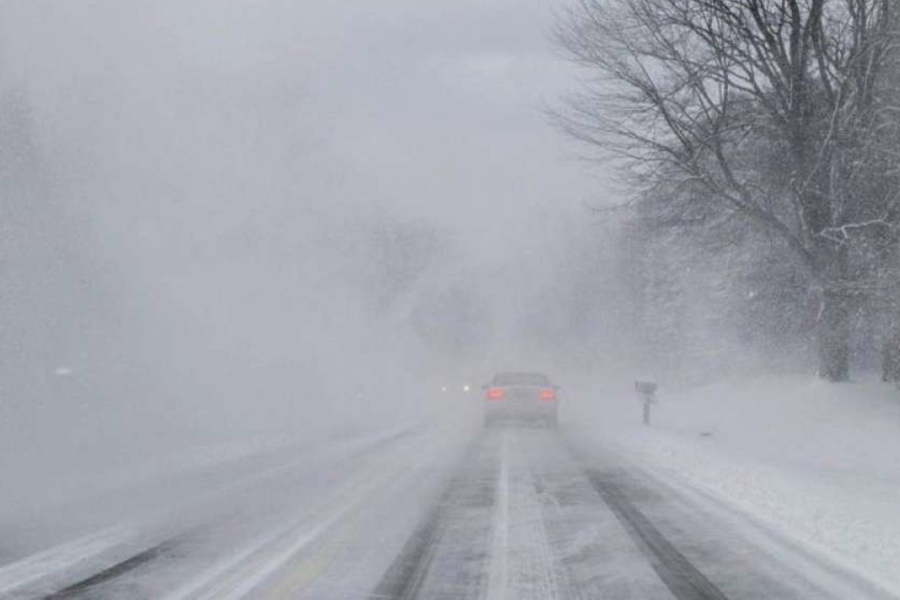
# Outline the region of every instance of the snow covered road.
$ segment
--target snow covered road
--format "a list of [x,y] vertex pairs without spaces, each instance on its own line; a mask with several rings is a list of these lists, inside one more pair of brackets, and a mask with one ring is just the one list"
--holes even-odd
[[830,565],[791,559],[794,548],[776,548],[774,538],[751,537],[708,505],[637,468],[591,438],[565,431],[504,427],[478,432],[454,430],[424,431],[397,438],[363,454],[282,485],[269,484],[263,496],[246,496],[256,510],[243,506],[218,525],[160,548],[144,560],[51,596],[58,599],[162,598],[166,600],[411,598],[509,600],[614,598],[699,600],[863,598],[888,598],[868,587],[837,579]]

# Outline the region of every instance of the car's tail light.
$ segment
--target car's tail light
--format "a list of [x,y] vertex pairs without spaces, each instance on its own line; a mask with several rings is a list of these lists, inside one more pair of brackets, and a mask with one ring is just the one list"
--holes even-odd
[[505,395],[504,390],[500,388],[489,388],[487,391],[486,396],[488,400],[501,400]]
[[556,400],[556,393],[554,389],[550,388],[541,389],[539,394],[541,400],[549,401]]

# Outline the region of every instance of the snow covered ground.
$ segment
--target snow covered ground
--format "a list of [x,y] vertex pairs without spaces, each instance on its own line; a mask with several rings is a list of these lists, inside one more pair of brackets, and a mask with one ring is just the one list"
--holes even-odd
[[[159,598],[164,592],[174,598],[212,598],[239,597],[277,572],[281,566],[315,545],[317,553],[324,550],[317,545],[326,532],[358,533],[360,520],[378,525],[379,535],[363,537],[379,560],[367,559],[365,576],[375,577],[394,554],[385,550],[386,539],[393,537],[395,546],[403,545],[408,527],[394,526],[394,521],[414,521],[428,505],[447,468],[443,460],[455,460],[452,449],[464,446],[467,438],[433,428],[415,433],[405,426],[331,442],[318,447],[295,450],[290,460],[280,460],[228,483],[219,482],[201,494],[183,498],[181,505],[168,507],[152,520],[129,523],[74,539],[0,567],[0,599],[40,598],[97,574],[131,556],[168,545],[146,569],[136,568],[100,592],[90,588],[84,593],[91,598]],[[385,504],[375,499],[390,491],[391,499]],[[377,509],[377,516],[361,514]],[[202,471],[193,474],[204,479]]]
[[[30,598],[77,583],[128,556],[166,546],[146,561],[72,592],[74,599],[304,597],[341,599],[361,596],[440,598],[482,597],[561,598],[593,597],[670,598],[682,586],[715,590],[734,600],[900,597],[900,582],[894,568],[900,561],[900,471],[893,458],[900,445],[900,391],[874,382],[836,385],[796,378],[766,378],[669,393],[663,387],[650,429],[640,426],[640,408],[628,392],[581,394],[567,385],[562,427],[557,431],[510,425],[483,430],[471,397],[443,398],[421,426],[356,436],[303,448],[268,445],[201,451],[146,468],[145,473],[171,472],[175,464],[184,468],[183,484],[167,484],[162,497],[181,501],[137,520],[91,531],[0,568],[0,597]],[[132,512],[136,505],[117,506],[130,495],[115,494],[103,508]]]
[[662,388],[649,429],[640,425],[640,406],[626,394],[611,394],[593,407],[584,402],[572,402],[567,420],[594,437],[599,430],[608,446],[633,459],[653,474],[690,489],[727,506],[808,551],[844,567],[896,594],[900,589],[900,390],[876,381],[835,384],[799,377],[771,377],[751,380],[726,381],[698,389],[668,393]]
[[124,559],[153,547],[184,528],[190,529],[232,509],[233,500],[252,487],[295,474],[305,468],[313,471],[403,435],[410,430],[410,424],[368,434],[346,434],[324,439],[294,439],[283,437],[204,446],[173,453],[121,469],[82,475],[81,493],[54,504],[33,507],[30,512],[0,513],[0,531],[5,560],[0,560],[0,598],[34,597],[35,591],[58,588],[96,573]]

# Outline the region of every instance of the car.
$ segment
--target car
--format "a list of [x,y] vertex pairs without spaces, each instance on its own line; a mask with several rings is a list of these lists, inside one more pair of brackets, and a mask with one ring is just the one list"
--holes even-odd
[[553,384],[547,375],[534,372],[503,372],[495,375],[489,384],[484,384],[484,425],[488,427],[499,421],[509,420],[541,423],[554,428],[558,420],[559,397],[558,396],[559,386]]

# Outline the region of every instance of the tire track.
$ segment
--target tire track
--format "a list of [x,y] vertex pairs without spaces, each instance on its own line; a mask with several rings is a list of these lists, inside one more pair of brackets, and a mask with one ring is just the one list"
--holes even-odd
[[[483,433],[475,441],[434,503],[417,525],[399,553],[367,597],[372,600],[411,600],[418,598],[440,599],[477,597],[484,586],[483,564],[488,556],[486,552],[479,553],[480,546],[471,529],[478,519],[467,518],[480,514],[487,515],[494,502],[497,465],[495,454],[489,447],[492,435]],[[460,544],[461,539],[467,540],[468,544]],[[480,533],[487,534],[483,527]]]
[[[727,600],[727,596],[661,533],[657,527],[635,505],[617,480],[625,476],[621,468],[609,465],[603,470],[581,468],[582,472],[590,485],[621,524],[669,591],[679,600]],[[580,454],[570,441],[557,437],[557,441],[577,464],[585,465]]]
[[[728,516],[717,508],[633,464],[627,457],[599,445],[597,441],[557,435],[542,451],[550,456],[554,445],[568,457],[557,461],[559,465],[567,464],[563,472],[553,467],[541,470],[550,477],[543,483],[553,499],[547,503],[549,517],[556,527],[553,538],[563,548],[565,565],[578,589],[588,591],[587,597],[650,598],[649,589],[633,589],[634,579],[585,575],[601,569],[630,552],[643,563],[664,596],[656,595],[652,598],[675,598],[679,600],[754,600],[760,598],[777,598],[785,600],[822,600],[826,598],[873,598],[881,596],[856,582],[839,580],[831,564],[812,562],[807,558],[798,563],[794,550],[775,538],[748,535],[748,524],[735,515]],[[602,520],[601,508],[629,546],[614,551],[616,537],[608,525],[589,532],[579,540],[577,525],[554,517],[556,504],[568,518],[581,514],[579,520],[587,530]],[[587,508],[591,497],[598,503],[596,509]]]
[[670,542],[660,532],[629,500],[616,483],[602,473],[588,473],[588,480],[650,560],[651,565],[668,588],[678,600],[728,600],[723,592],[702,573]]
[[90,594],[91,590],[125,575],[152,561],[156,560],[172,552],[185,540],[186,536],[168,540],[141,552],[90,577],[52,594],[44,596],[43,600],[70,600],[86,594]]
[[372,599],[411,600],[418,596],[432,561],[442,531],[441,502],[428,512],[404,545],[400,553],[385,573],[375,588],[368,597]]

